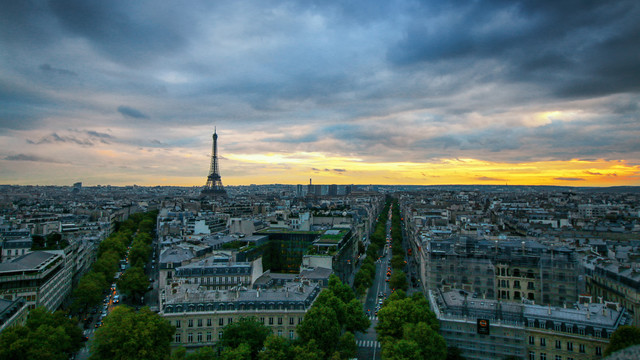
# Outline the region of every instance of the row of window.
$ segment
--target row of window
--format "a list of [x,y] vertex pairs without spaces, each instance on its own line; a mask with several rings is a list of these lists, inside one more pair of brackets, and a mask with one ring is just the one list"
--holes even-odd
[[[204,333],[204,337],[202,332],[197,332],[194,338],[194,333],[191,332],[187,333],[186,340],[187,343],[211,343],[213,340],[213,336],[212,332],[208,331],[208,332]],[[182,343],[182,333],[176,333],[174,337],[174,343]],[[289,330],[289,337],[292,341],[295,336],[294,330]],[[283,336],[283,330],[277,330],[277,335],[281,337]],[[223,332],[222,330],[218,332],[218,339],[222,339]]]
[[[574,349],[573,342],[567,342],[565,343],[566,347],[566,351],[574,351]],[[546,347],[546,338],[540,336],[539,341],[539,346],[544,347]],[[561,340],[555,340],[555,349],[562,350],[562,344]],[[579,344],[579,352],[581,353],[585,353],[586,349],[584,344]],[[533,336],[529,336],[529,345],[535,345],[535,337]]]
[[305,303],[301,302],[283,302],[275,303],[271,302],[267,303],[243,302],[238,303],[213,303],[193,305],[195,304],[187,305],[166,305],[163,312],[170,313],[192,312],[210,311],[241,310],[282,310],[286,309],[291,310],[303,310],[305,307]]
[[[187,327],[194,327],[195,324],[198,327],[203,327],[206,319],[206,327],[212,327],[213,322],[213,318],[208,318],[204,319],[200,318],[201,319],[189,319],[186,321]],[[227,325],[233,323],[233,317],[228,317],[225,325],[225,318],[219,317],[218,320],[218,326],[222,326]],[[274,317],[259,317],[258,320],[260,323],[265,324],[265,320],[267,320],[268,325],[275,325],[274,321]],[[276,317],[275,321],[277,321],[277,325],[283,325],[284,317]],[[182,320],[175,320],[175,328],[182,328]],[[289,325],[295,325],[295,317],[289,317]],[[301,323],[304,317],[297,317],[297,324]]]
[[[547,358],[547,354],[545,353],[539,353],[539,357],[538,359],[536,358],[536,354],[534,351],[530,351],[529,354],[529,360],[531,360],[552,360]],[[569,356],[563,359],[562,355],[555,355],[555,360],[574,360],[574,358]],[[595,348],[595,352],[596,356],[602,356],[602,348],[598,346],[598,347]]]
[[[574,326],[570,324],[566,324],[558,323],[554,323],[554,331],[572,333],[577,333],[581,335],[585,335],[587,332],[585,328],[577,325],[577,332]],[[547,325],[545,321],[537,321],[530,319],[528,322],[528,327],[537,327],[541,329],[546,329]],[[608,331],[603,331],[600,329],[593,329],[593,333],[589,333],[588,335],[592,335],[595,337],[604,338],[608,338],[610,334]]]

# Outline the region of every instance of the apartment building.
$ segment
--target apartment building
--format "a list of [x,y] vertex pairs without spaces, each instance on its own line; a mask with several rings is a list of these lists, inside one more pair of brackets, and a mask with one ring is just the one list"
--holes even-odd
[[213,345],[221,338],[223,327],[242,318],[252,317],[272,329],[274,335],[282,336],[291,339],[297,338],[296,327],[301,322],[304,316],[321,290],[319,285],[306,282],[290,282],[281,287],[269,289],[249,289],[239,286],[230,290],[208,290],[196,284],[177,284],[165,287],[161,293],[161,309],[160,314],[168,320],[176,329],[172,346],[196,347]]
[[586,303],[571,307],[556,307],[473,298],[469,293],[463,290],[456,289],[451,291],[429,290],[428,294],[432,308],[440,323],[440,332],[450,346],[458,346],[465,358],[475,360],[514,357],[531,360],[553,360],[600,359],[612,333],[620,326],[631,324],[631,319],[625,310],[615,304]]

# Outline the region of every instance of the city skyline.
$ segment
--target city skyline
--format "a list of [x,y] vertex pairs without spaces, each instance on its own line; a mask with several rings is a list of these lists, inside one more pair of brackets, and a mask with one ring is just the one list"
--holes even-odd
[[387,2],[257,3],[241,1],[219,4],[193,2],[186,6],[157,3],[63,1],[4,3],[0,5],[0,155],[0,184],[33,185],[70,185],[80,180],[83,184],[204,186],[211,158],[211,134],[217,127],[221,178],[225,185],[272,184],[307,184],[310,177],[317,184],[404,184],[408,185],[481,184],[592,186],[640,185],[640,95],[640,39],[637,35],[640,5],[630,0],[613,3],[551,2],[493,2],[449,4],[401,1]]

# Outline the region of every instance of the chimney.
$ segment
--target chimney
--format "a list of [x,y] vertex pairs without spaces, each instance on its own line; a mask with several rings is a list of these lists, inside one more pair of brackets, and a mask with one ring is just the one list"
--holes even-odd
[[260,288],[258,285],[257,290],[257,292],[256,293],[258,299],[260,295]]

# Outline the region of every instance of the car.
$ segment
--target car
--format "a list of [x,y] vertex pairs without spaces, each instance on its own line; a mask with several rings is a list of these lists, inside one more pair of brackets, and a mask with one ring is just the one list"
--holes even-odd
[[101,320],[100,322],[99,320],[97,323],[96,321],[95,328],[96,328],[100,327],[102,324]]
[[115,295],[113,299],[113,303],[115,304],[119,303],[120,297],[119,295]]
[[380,307],[383,303],[383,299],[379,299],[378,305],[379,303]]

